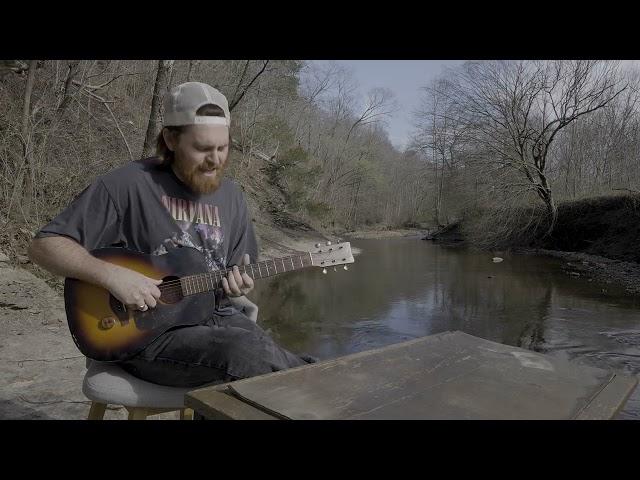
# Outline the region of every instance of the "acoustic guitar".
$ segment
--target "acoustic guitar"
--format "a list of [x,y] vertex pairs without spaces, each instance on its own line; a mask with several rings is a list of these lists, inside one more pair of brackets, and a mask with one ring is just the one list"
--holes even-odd
[[[92,284],[71,278],[66,278],[64,292],[67,320],[74,341],[81,352],[89,358],[101,361],[116,361],[125,359],[137,353],[167,330],[177,325],[196,325],[213,313],[215,306],[215,290],[222,287],[222,280],[231,269],[216,271],[206,271],[201,251],[191,248],[173,248],[163,255],[151,255],[120,248],[106,248],[94,250],[90,254],[104,261],[131,269],[149,277],[164,281],[158,286],[161,294],[156,307],[143,311],[128,308],[107,290]],[[320,267],[325,274],[328,268],[354,263],[349,242],[332,245],[328,242],[313,252],[239,266],[239,270],[256,280],[309,267]]]

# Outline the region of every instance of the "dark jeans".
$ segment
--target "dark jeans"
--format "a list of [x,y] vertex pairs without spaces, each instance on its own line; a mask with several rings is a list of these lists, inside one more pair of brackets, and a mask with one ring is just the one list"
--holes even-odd
[[192,326],[180,326],[166,332],[145,348],[142,352],[119,364],[129,373],[144,380],[157,384],[180,387],[195,387],[209,383],[228,382],[312,363],[316,361],[313,357],[296,355],[278,346],[266,332],[243,314],[239,313],[229,316],[221,316],[215,315],[204,324]]

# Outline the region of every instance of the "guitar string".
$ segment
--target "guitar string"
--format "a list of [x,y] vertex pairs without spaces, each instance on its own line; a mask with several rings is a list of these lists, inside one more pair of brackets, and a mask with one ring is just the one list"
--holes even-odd
[[[234,269],[225,269],[184,277],[179,280],[174,280],[158,285],[164,294],[172,294],[183,291],[183,287],[195,290],[193,293],[201,293],[214,288],[219,288],[222,283],[222,278],[226,278],[225,275]],[[270,260],[248,265],[243,265],[238,267],[245,267],[243,271],[253,279],[269,277],[275,274],[284,273],[314,265],[313,263],[305,264],[306,256],[304,256],[281,257],[279,260],[283,263],[283,270],[278,272],[275,260]],[[254,270],[252,277],[246,269],[246,267],[258,267],[261,273],[260,265],[267,269],[267,275],[257,277]],[[297,259],[301,262],[300,267],[296,267],[292,261],[293,269],[288,271],[283,261]],[[274,263],[272,269],[276,273],[269,273],[268,262]],[[208,281],[215,281],[215,286],[210,287]],[[203,281],[206,288],[207,289],[200,291]],[[206,277],[196,278],[200,275],[205,275]],[[191,285],[187,284],[191,281]]]
[[[267,262],[271,262],[274,266],[270,268],[277,273],[283,273],[308,266],[312,266],[312,264],[306,265],[303,260],[302,256],[294,256],[290,257],[284,257],[280,259],[281,261],[290,260],[297,258],[300,260],[301,266],[299,267],[295,267],[291,270],[286,270],[286,268],[281,272],[277,272],[277,265],[275,264],[275,260],[270,260],[248,265],[242,265],[237,267],[244,267],[244,273],[249,274],[246,267],[254,267],[254,266],[260,270],[260,266],[263,266],[267,271],[267,276],[271,276]],[[220,273],[224,276],[233,271],[232,267],[231,269],[218,270],[210,272],[206,272],[185,277],[183,277],[179,280],[174,280],[161,284],[160,286],[174,285],[181,284],[182,280],[202,281],[206,280],[201,277],[196,279],[199,275],[213,275],[218,282],[220,282],[222,278],[218,279],[217,277]],[[255,271],[253,275],[255,280]]]
[[[164,293],[171,294],[183,291],[185,286],[188,289],[195,287],[194,290],[200,290],[203,281],[206,288],[203,292],[211,289],[219,288],[227,274],[233,271],[233,268],[186,276],[177,280],[173,280],[163,283],[158,286]],[[245,268],[242,273],[245,273],[255,280],[257,278],[253,266],[257,267],[260,274],[260,278],[265,278],[261,272],[263,266],[267,272],[267,277],[275,275],[269,272],[269,262],[273,264],[272,268],[276,274],[283,273],[310,266],[314,266],[312,261],[309,265],[305,265],[306,254],[280,258],[271,260],[267,260],[253,264],[237,266]],[[283,265],[283,271],[278,272],[277,267],[276,260],[280,260]],[[287,260],[291,261],[293,269],[288,271],[284,263]],[[293,262],[293,259],[298,259],[301,263],[300,267],[296,267]],[[209,288],[208,281],[215,282],[215,286]],[[247,271],[247,267],[252,268],[252,272],[253,276]]]
[[[232,269],[227,270],[205,273],[206,277],[195,278],[191,276],[182,278],[182,280],[170,281],[159,285],[158,287],[162,292],[169,293],[175,293],[183,290],[183,286],[188,288],[195,287],[198,291],[203,283],[206,288],[205,292],[211,288],[220,288],[222,281],[226,274],[232,271]],[[243,272],[250,276],[254,280],[268,277],[276,274],[289,272],[312,265],[305,265],[304,263],[299,267],[289,271],[285,269],[279,272],[274,267],[275,273],[267,273],[267,275],[257,276],[256,275],[252,276],[247,271]],[[209,288],[209,282],[215,283],[215,286]],[[222,271],[225,275],[219,276]],[[189,286],[188,281],[193,284]]]
[[[216,282],[221,282],[222,278],[226,278],[227,274],[233,271],[233,269],[227,269],[225,270],[220,270],[213,272],[207,272],[191,276],[183,277],[179,280],[173,280],[161,284],[158,286],[179,286],[178,284],[184,283],[183,280],[186,281],[200,282],[210,280],[216,280]],[[276,270],[276,273],[285,273],[311,265],[302,264],[301,266],[291,270],[283,270],[278,272],[276,268],[272,266],[272,270]],[[261,277],[253,276],[245,269],[245,271],[240,273],[245,273],[254,279],[259,278],[263,278],[267,276],[272,276],[273,274],[269,273]],[[198,277],[198,275],[204,275],[202,277]],[[222,277],[218,278],[219,274]],[[208,278],[204,278],[205,275]]]

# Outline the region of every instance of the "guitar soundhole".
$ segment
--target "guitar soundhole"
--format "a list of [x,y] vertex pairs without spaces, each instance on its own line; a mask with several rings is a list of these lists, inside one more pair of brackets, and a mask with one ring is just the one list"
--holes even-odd
[[[110,293],[109,300],[110,308],[117,318],[121,323],[126,323],[128,320],[128,314],[126,310],[126,306],[111,294]],[[102,329],[106,326],[103,322]]]
[[159,287],[161,293],[160,302],[167,304],[173,304],[178,302],[182,300],[183,298],[182,290],[179,277],[172,276],[163,278],[163,283]]

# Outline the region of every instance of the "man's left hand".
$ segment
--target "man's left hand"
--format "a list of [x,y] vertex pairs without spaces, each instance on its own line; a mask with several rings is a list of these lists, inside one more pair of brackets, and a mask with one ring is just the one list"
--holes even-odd
[[[232,270],[229,272],[227,277],[222,279],[223,290],[228,297],[237,297],[245,295],[253,289],[254,285],[253,279],[246,273],[240,273],[238,266],[233,266]],[[248,254],[244,254],[241,265],[250,265],[250,258]]]

